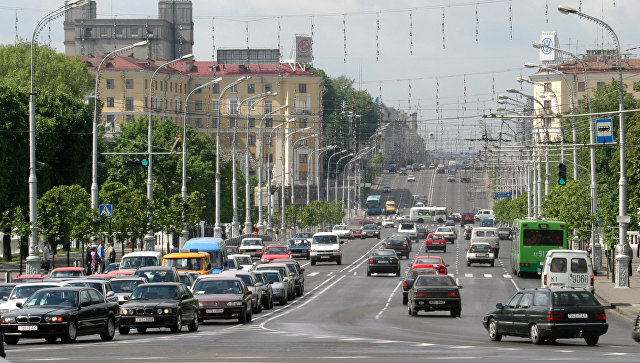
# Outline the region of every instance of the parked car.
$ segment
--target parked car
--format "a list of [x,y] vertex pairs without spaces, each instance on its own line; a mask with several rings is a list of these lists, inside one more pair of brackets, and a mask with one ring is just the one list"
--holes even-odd
[[436,233],[430,233],[427,237],[425,241],[425,252],[429,252],[431,250],[437,250],[435,249],[442,250],[446,254],[447,247],[447,243],[445,238],[442,234]]
[[[281,264],[277,263],[270,263],[268,264],[261,264],[256,267],[256,271],[265,270],[274,270],[279,272],[282,277],[282,285],[286,291],[286,301],[280,300],[280,304],[285,304],[289,301],[293,301],[296,296],[294,276],[292,272],[290,272],[286,265]],[[279,296],[276,292],[276,288],[274,285],[274,295]]]
[[488,312],[483,318],[482,324],[489,334],[489,339],[493,341],[500,341],[503,336],[511,336],[528,337],[533,344],[541,344],[546,341],[552,344],[556,339],[583,338],[588,345],[597,345],[600,336],[606,333],[608,329],[605,311],[608,307],[602,306],[589,290],[579,289],[562,289],[537,288],[520,290],[503,304],[498,302],[495,309]]
[[400,265],[398,257],[394,250],[386,249],[380,249],[378,250],[373,250],[369,255],[367,267],[367,276],[371,276],[373,272],[374,273],[395,273],[396,277],[400,275]]
[[415,258],[415,259],[412,265],[411,269],[420,268],[432,268],[438,270],[439,274],[443,275],[447,275],[447,268],[449,265],[444,263],[443,257],[437,256],[419,256]]
[[8,298],[12,290],[19,283],[8,282],[10,283],[0,283],[0,299]]
[[162,258],[163,256],[161,252],[149,251],[137,251],[131,252],[123,256],[120,262],[119,270],[136,270],[139,268],[149,266],[160,266],[162,262]]
[[305,280],[304,273],[305,269],[301,267],[297,261],[289,258],[285,259],[277,259],[272,261],[272,263],[282,264],[286,265],[290,276],[294,282],[294,291],[296,296],[301,296],[304,294],[305,286]]
[[191,273],[187,271],[179,271],[178,274],[182,283],[189,288],[192,286],[195,279]]
[[262,282],[260,282],[254,273],[250,271],[234,270],[232,271],[228,270],[220,273],[218,276],[223,276],[227,275],[236,277],[241,279],[251,293],[252,297],[251,301],[252,307],[252,313],[260,313],[262,310]]
[[73,279],[65,281],[68,285],[73,286],[84,286],[93,288],[99,291],[106,300],[112,302],[118,302],[118,298],[115,294],[109,281],[103,279],[91,278],[84,279]]
[[145,333],[148,328],[170,328],[172,333],[177,333],[181,331],[184,324],[188,325],[189,331],[197,331],[199,326],[199,302],[182,282],[161,282],[159,283],[147,283],[136,286],[128,301],[121,305],[122,318],[119,330],[120,334],[128,334],[132,328],[136,328],[139,333]]
[[402,280],[403,294],[402,304],[406,305],[408,301],[408,293],[418,275],[437,275],[440,273],[436,269],[430,268],[416,268],[410,270],[407,274]]
[[45,281],[43,282],[30,282],[17,284],[12,290],[10,294],[7,298],[3,298],[3,301],[0,305],[0,315],[4,316],[5,314],[19,309],[22,304],[32,295],[37,291],[46,288],[69,286],[64,282]]
[[23,303],[19,303],[20,310],[3,315],[0,326],[6,343],[13,345],[17,344],[21,338],[43,338],[51,344],[59,338],[66,343],[74,342],[78,336],[94,334],[99,334],[103,341],[112,340],[120,320],[120,312],[117,302],[108,302],[96,289],[85,287],[67,287],[44,288],[34,293]]
[[451,276],[433,275],[419,275],[408,293],[408,311],[409,315],[416,316],[419,311],[450,311],[451,317],[459,317],[461,314],[461,298],[459,290],[463,287],[457,285],[455,281]]
[[[282,275],[279,270],[271,270],[265,267],[264,269],[260,269],[256,270],[256,273],[263,273],[263,279],[267,281],[272,287],[273,296],[273,300],[277,300],[280,305],[286,305],[288,302],[288,292],[289,280],[285,281]],[[271,309],[273,306],[271,304]]]
[[142,267],[137,270],[132,274],[135,276],[142,277],[146,279],[149,283],[162,282],[176,282],[180,283],[181,281],[176,269],[172,267],[158,266],[148,266],[146,267]]
[[406,240],[406,238],[398,237],[395,238],[391,237],[386,239],[383,245],[383,248],[388,249],[394,250],[398,256],[404,256],[407,260],[411,251],[411,242]]
[[261,301],[263,309],[272,309],[274,301],[274,295],[273,291],[272,284],[266,277],[264,271],[254,271],[254,274],[258,280],[262,283],[261,290],[262,288],[262,299]]
[[466,262],[467,266],[471,266],[472,263],[488,264],[492,267],[494,266],[495,256],[493,248],[491,247],[489,243],[476,243],[472,244],[466,254]]

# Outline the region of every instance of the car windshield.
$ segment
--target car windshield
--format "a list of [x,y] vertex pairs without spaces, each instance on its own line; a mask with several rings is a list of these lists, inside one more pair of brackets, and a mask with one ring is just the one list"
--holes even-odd
[[0,297],[2,297],[9,296],[11,292],[15,285],[3,285],[1,286],[0,287]]
[[25,307],[46,306],[68,306],[73,307],[77,306],[77,299],[78,293],[77,291],[61,290],[54,290],[40,291],[33,294],[30,298],[26,300],[23,306]]
[[395,257],[396,255],[394,251],[390,250],[380,250],[376,251],[373,251],[370,256],[373,257]]
[[237,263],[241,265],[251,265],[253,262],[250,256],[235,256],[234,258]]
[[64,270],[60,271],[53,271],[51,272],[51,276],[52,278],[71,277],[78,277],[83,275],[83,271],[81,270]]
[[452,229],[449,227],[440,227],[436,230],[439,232],[452,232]]
[[36,286],[17,286],[13,289],[10,297],[9,298],[10,300],[15,299],[24,299],[30,297],[34,293],[39,290],[44,288],[57,287],[56,285],[40,285]]
[[486,253],[490,252],[490,246],[486,244],[473,244],[472,246],[471,244],[470,252],[475,252]]
[[146,257],[142,256],[130,257],[125,256],[122,260],[121,265],[121,269],[137,269],[141,267],[154,266],[158,265],[157,259],[153,257]]
[[169,299],[178,300],[178,290],[176,286],[170,285],[140,285],[135,288],[131,296],[131,300],[140,299]]
[[361,233],[362,230],[360,229],[352,229],[351,232],[353,233],[357,233],[355,234],[360,233]]
[[258,281],[264,284],[268,283],[268,282],[265,277],[264,273],[263,273],[258,272],[254,273]]
[[103,288],[101,283],[97,282],[92,282],[84,281],[80,282],[72,281],[68,281],[67,283],[72,286],[84,286],[93,288],[101,292],[103,291]]
[[203,280],[197,283],[194,287],[195,294],[242,294],[243,290],[240,282],[236,280],[216,279],[209,280]]
[[282,279],[280,274],[276,272],[265,272],[263,276],[266,280],[268,282],[282,282]]
[[195,258],[164,258],[163,265],[167,267],[173,267],[179,270],[203,270],[203,265],[204,257],[197,257]]
[[228,254],[236,254],[238,251],[238,247],[236,246],[228,246],[226,247]]
[[282,276],[288,276],[288,272],[286,268],[287,267],[280,267],[282,266],[277,267],[271,266],[266,266],[261,269],[277,270],[281,275]]
[[346,225],[337,225],[333,227],[333,230],[346,230],[348,229]]
[[402,239],[391,239],[386,242],[390,245],[402,245],[407,242],[406,241]]
[[237,269],[239,264],[238,264],[234,258],[229,258],[227,263],[227,267],[230,269]]
[[236,277],[240,278],[244,282],[246,286],[254,286],[254,282],[251,275],[247,275],[241,274],[243,275],[236,275]]
[[112,288],[114,292],[119,293],[125,293],[132,292],[136,286],[142,283],[142,281],[140,280],[111,280],[110,283]]
[[422,275],[438,275],[438,274],[437,270],[433,269],[413,269],[409,272],[408,277],[410,279],[415,279],[417,276]]
[[279,247],[269,247],[265,248],[264,254],[288,254],[288,250],[287,247],[283,247],[277,246]]
[[260,240],[243,240],[241,243],[242,246],[260,246],[262,245],[262,241]]
[[314,236],[313,238],[313,242],[311,243],[318,244],[338,244],[338,241],[337,236],[327,235],[323,235],[319,236]]
[[403,229],[413,229],[415,228],[414,224],[408,223],[402,223],[400,228]]
[[313,237],[313,233],[303,232],[304,233],[300,233],[296,234],[296,238],[311,238]]
[[175,279],[172,273],[167,270],[145,270],[143,271],[139,270],[134,273],[135,276],[146,278],[148,282],[174,282]]
[[441,235],[433,234],[428,236],[429,240],[442,240],[443,238],[443,236]]
[[364,230],[377,230],[377,226],[374,224],[368,224],[363,227]]
[[565,291],[561,292],[554,292],[552,298],[554,306],[598,306],[600,305],[596,299],[594,298],[592,294],[586,291]]
[[456,284],[452,277],[448,276],[436,275],[422,275],[417,277],[414,286],[456,286]]
[[417,231],[419,233],[427,233],[427,229],[423,228],[418,228]]
[[191,282],[191,278],[186,274],[179,274],[180,281],[184,284],[188,286],[190,286],[192,281]]
[[442,263],[440,259],[438,258],[418,258],[415,264],[440,264]]

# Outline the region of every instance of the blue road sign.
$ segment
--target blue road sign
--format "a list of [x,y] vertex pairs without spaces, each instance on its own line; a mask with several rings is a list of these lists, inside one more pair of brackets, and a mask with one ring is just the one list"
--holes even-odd
[[112,218],[113,216],[113,209],[111,204],[108,204],[104,205],[99,205],[99,215],[108,218]]
[[507,198],[511,198],[512,196],[511,192],[494,192],[493,197],[494,199]]
[[596,119],[596,134],[597,138],[596,142],[605,144],[608,143],[613,143],[613,126],[612,119]]

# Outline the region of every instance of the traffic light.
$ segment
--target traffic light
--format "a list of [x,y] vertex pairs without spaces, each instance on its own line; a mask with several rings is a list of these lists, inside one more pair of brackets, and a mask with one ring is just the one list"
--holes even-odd
[[558,166],[558,184],[561,185],[566,185],[567,177],[566,169],[567,171],[567,169],[565,164],[563,163],[559,163]]
[[140,160],[141,159],[127,159],[126,161],[126,165],[130,167],[138,167],[142,166],[143,167],[147,167],[148,165],[148,160],[144,159]]

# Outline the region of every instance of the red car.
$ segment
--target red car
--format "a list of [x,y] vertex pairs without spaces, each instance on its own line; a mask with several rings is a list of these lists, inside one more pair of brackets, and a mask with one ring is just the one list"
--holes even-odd
[[85,269],[81,267],[60,267],[52,270],[49,274],[49,278],[62,278],[77,277],[81,277],[85,276]]
[[22,283],[29,282],[36,282],[40,281],[44,279],[46,275],[19,275],[12,279],[12,282]]
[[382,223],[375,220],[369,219],[364,219],[360,221],[361,226],[362,225],[373,224],[379,225]]
[[362,232],[362,229],[358,228],[356,229],[352,229],[351,232],[349,239],[353,239],[357,238],[364,239],[365,237]]
[[441,250],[445,253],[446,253],[447,245],[446,241],[443,235],[442,234],[430,233],[427,237],[425,243],[425,251],[427,252],[431,250],[435,250],[436,249]]
[[435,256],[418,256],[414,261],[411,268],[430,268],[438,270],[439,274],[443,275],[447,275],[447,268],[449,265],[444,263],[443,257]]
[[272,260],[277,259],[285,259],[290,258],[290,252],[287,246],[266,246],[263,250],[260,255],[260,263],[268,263]]

